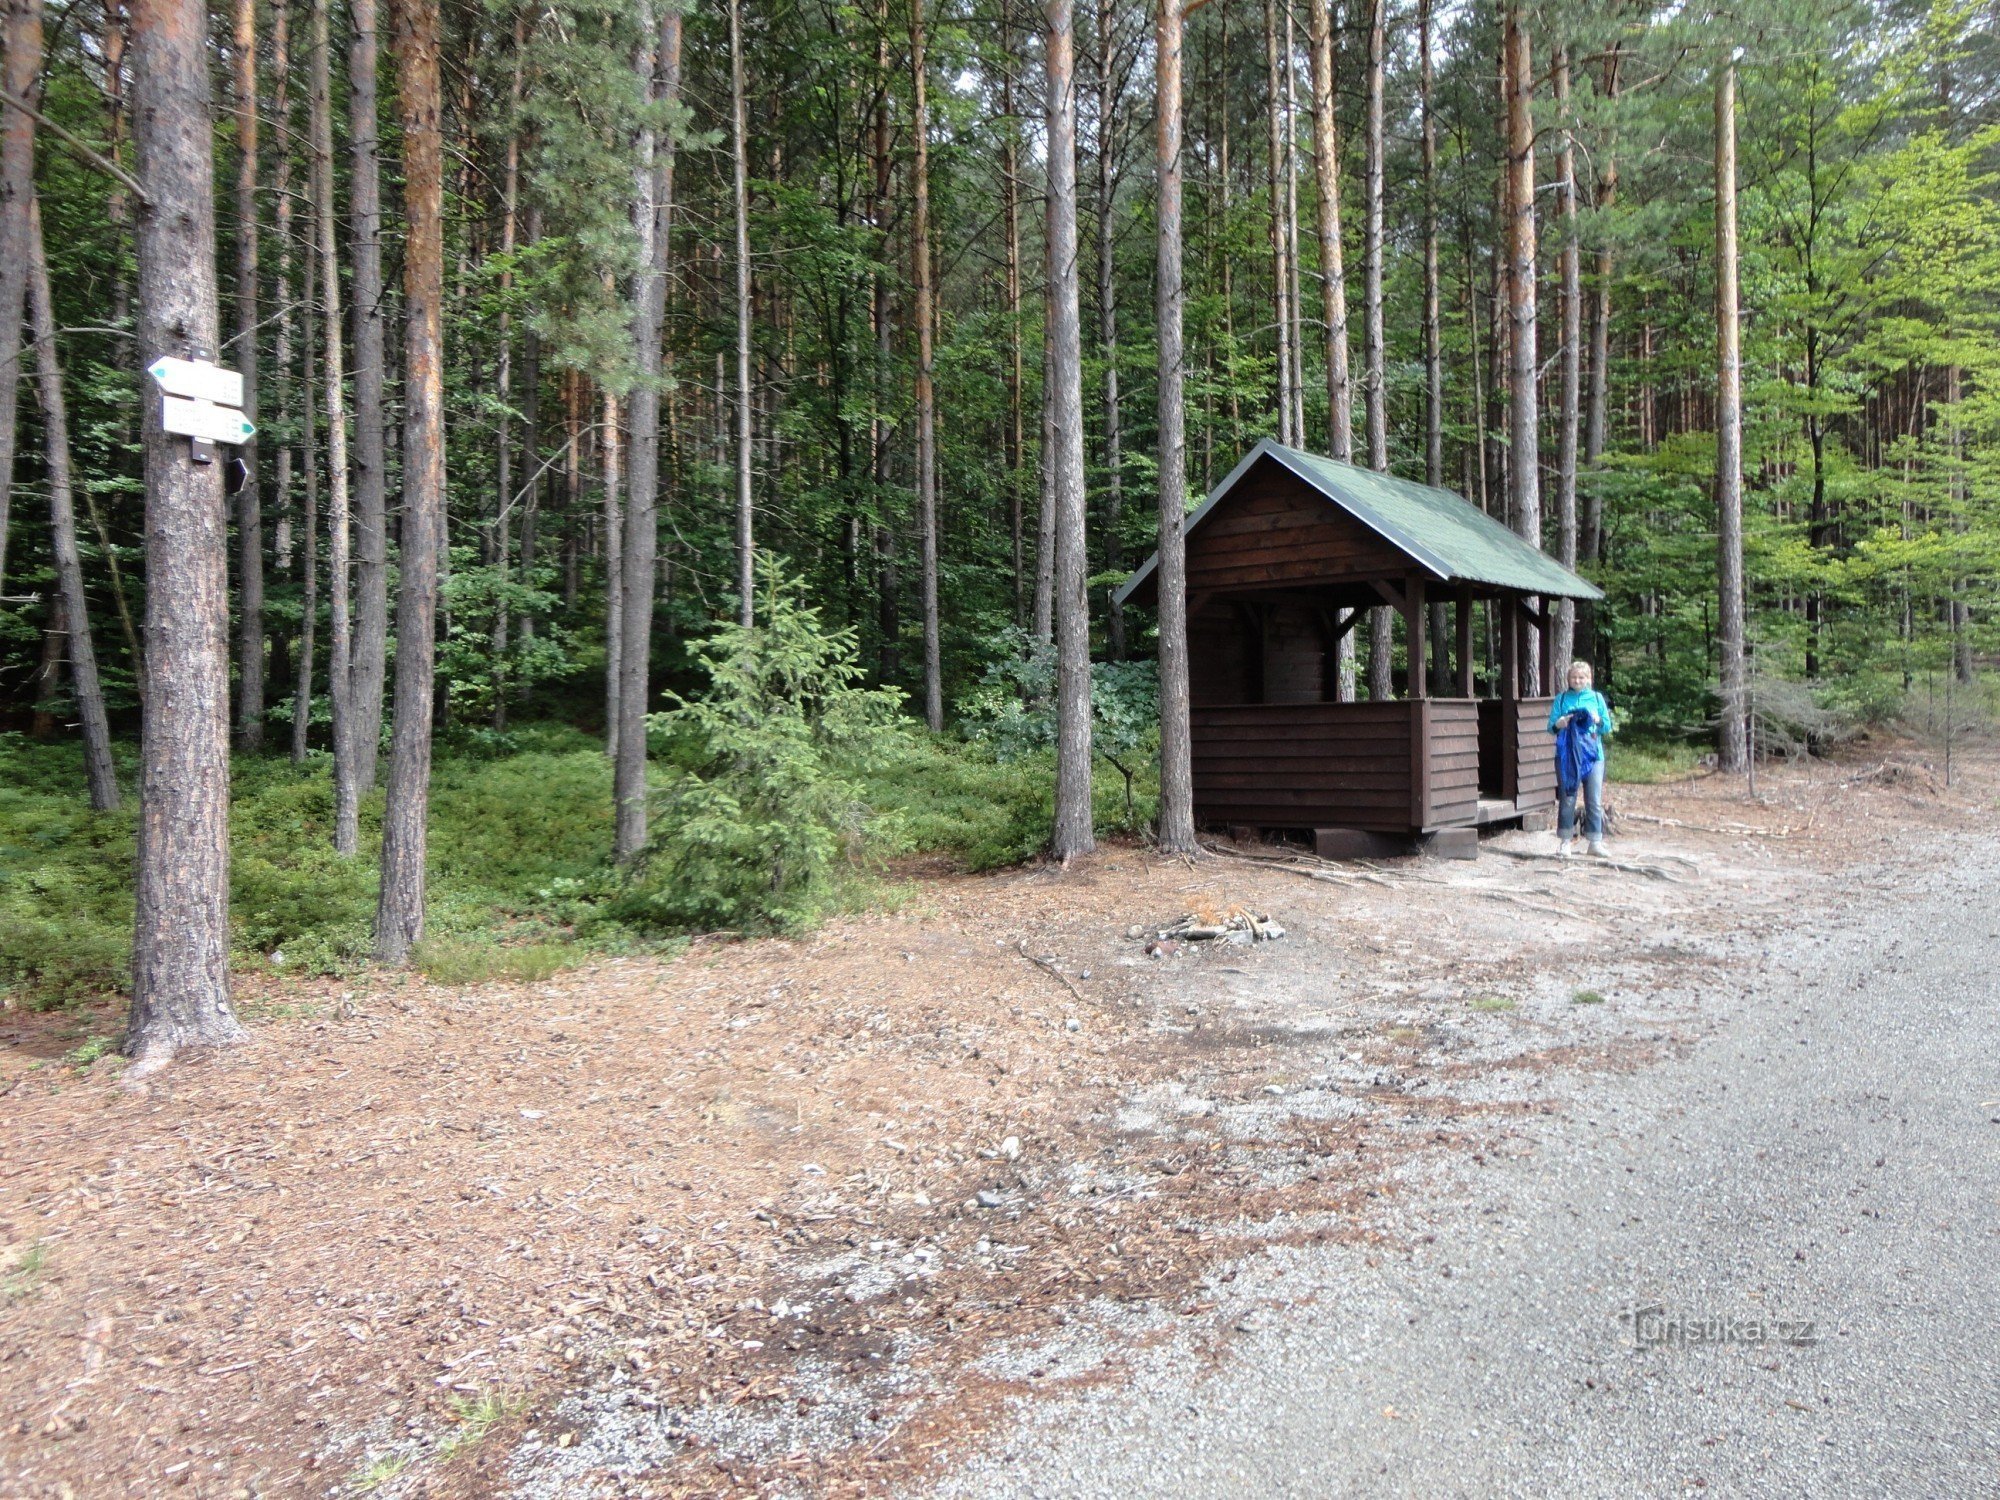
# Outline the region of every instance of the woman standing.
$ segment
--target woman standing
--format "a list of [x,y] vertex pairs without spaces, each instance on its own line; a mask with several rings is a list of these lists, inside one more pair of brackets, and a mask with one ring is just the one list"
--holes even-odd
[[1605,769],[1603,738],[1614,732],[1615,726],[1608,703],[1593,687],[1593,669],[1587,661],[1577,660],[1568,669],[1566,690],[1553,701],[1547,727],[1555,737],[1559,792],[1558,821],[1559,855],[1569,856],[1576,831],[1578,792],[1583,794],[1583,829],[1589,854],[1603,857],[1603,785]]

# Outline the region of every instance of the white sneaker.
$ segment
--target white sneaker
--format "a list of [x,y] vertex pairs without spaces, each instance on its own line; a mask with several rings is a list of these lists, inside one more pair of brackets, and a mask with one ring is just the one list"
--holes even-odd
[[1586,847],[1589,855],[1601,858],[1609,857],[1604,843],[1600,840],[1591,840]]
[[1561,839],[1558,844],[1557,857],[1562,858],[1571,857],[1573,840],[1569,839]]

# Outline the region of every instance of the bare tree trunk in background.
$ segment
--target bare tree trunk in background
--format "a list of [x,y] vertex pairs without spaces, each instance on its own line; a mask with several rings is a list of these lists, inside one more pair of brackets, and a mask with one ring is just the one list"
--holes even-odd
[[[1520,0],[1509,0],[1506,12],[1506,81],[1508,161],[1509,341],[1510,367],[1509,412],[1510,480],[1514,530],[1534,547],[1541,547],[1539,476],[1536,207],[1531,51]],[[1540,695],[1538,632],[1532,624],[1523,626],[1521,677],[1523,696]]]
[[[1107,488],[1104,521],[1104,564],[1107,572],[1123,569],[1121,539],[1123,495],[1115,240],[1117,94],[1115,79],[1114,18],[1111,0],[1097,0],[1098,57],[1095,78],[1097,89],[1097,295],[1101,354],[1105,364],[1104,455]],[[1108,642],[1110,658],[1123,661],[1127,653],[1126,627],[1123,606],[1116,600],[1114,587],[1108,603]]]
[[[1443,414],[1444,410],[1435,111],[1433,105],[1433,0],[1418,0],[1419,90],[1423,210],[1423,326],[1425,357],[1425,483],[1438,487],[1444,486]],[[1454,693],[1449,606],[1440,600],[1429,605],[1431,692],[1437,698]]]
[[388,584],[387,447],[385,437],[385,330],[377,79],[379,44],[376,0],[350,0],[351,38],[348,61],[350,170],[349,197],[353,349],[355,618],[349,693],[355,785],[359,794],[373,788],[377,778],[387,664]]
[[1297,79],[1295,18],[1292,3],[1285,1],[1284,53],[1285,104],[1284,111],[1285,169],[1284,221],[1286,250],[1287,304],[1290,316],[1289,346],[1292,364],[1290,383],[1293,407],[1291,425],[1296,444],[1303,449],[1307,444],[1304,410],[1304,325],[1298,201]]
[[[34,188],[35,120],[21,109],[0,108],[0,592],[4,592],[5,565],[10,525],[12,475],[17,438],[18,384],[30,241],[29,217]],[[5,0],[4,23],[5,54],[0,60],[0,78],[11,98],[37,104],[43,48],[43,0]]]
[[1077,253],[1076,111],[1074,68],[1073,0],[1045,0],[1048,169],[1047,241],[1049,298],[1047,319],[1052,380],[1044,395],[1053,429],[1054,449],[1050,466],[1054,541],[1052,596],[1056,645],[1057,758],[1052,853],[1063,862],[1094,849],[1091,671],[1086,581],[1086,510],[1082,422],[1080,305]]
[[1283,193],[1284,137],[1283,82],[1276,0],[1264,0],[1264,21],[1267,80],[1266,110],[1268,130],[1267,181],[1270,199],[1269,224],[1275,311],[1277,372],[1278,440],[1289,447],[1298,444],[1299,436],[1292,431],[1293,400],[1291,384],[1293,366],[1290,345],[1292,322],[1288,296],[1290,283]]
[[[220,462],[161,428],[161,402],[149,391],[144,402],[147,592],[132,1006],[124,1050],[146,1071],[164,1065],[181,1048],[236,1042],[245,1036],[230,1004],[228,900],[229,717],[227,516]],[[157,357],[213,355],[219,346],[206,14],[198,0],[132,0],[133,113],[139,178],[145,188],[136,235],[140,305],[137,355],[141,370]]]
[[913,116],[912,120],[914,212],[912,240],[918,356],[914,382],[917,423],[917,514],[921,557],[921,602],[923,641],[923,688],[925,721],[934,734],[943,729],[938,587],[937,461],[935,428],[934,349],[935,319],[930,238],[927,86],[923,0],[911,0],[910,40],[913,83]]
[[[231,56],[233,112],[237,154],[235,191],[236,265],[233,301],[236,329],[229,360],[243,375],[244,413],[253,424],[258,418],[259,249],[257,196],[259,159],[255,0],[234,0]],[[262,510],[257,442],[254,437],[237,452],[247,471],[236,499],[238,536],[238,747],[246,753],[260,752],[264,741],[266,632]]]
[[383,832],[374,955],[386,963],[404,964],[424,932],[427,871],[427,836],[439,557],[444,535],[445,464],[442,384],[443,210],[442,118],[437,0],[395,0],[395,26],[404,148],[405,269],[404,508],[398,603],[394,714]]
[[1329,405],[1329,450],[1333,458],[1346,463],[1352,460],[1352,397],[1341,220],[1337,102],[1333,66],[1331,12],[1324,0],[1312,0],[1308,7],[1317,202],[1317,230],[1322,309],[1326,335],[1326,376]]
[[1010,363],[1008,380],[1009,440],[1008,458],[1014,583],[1014,613],[1017,626],[1027,624],[1027,593],[1025,560],[1023,467],[1025,460],[1025,374],[1022,329],[1022,259],[1019,172],[1019,129],[1013,93],[1013,23],[1010,5],[1002,0],[1001,11],[1003,69],[1001,78],[1003,215],[1005,226],[1005,275]]
[[[1353,461],[1352,383],[1341,217],[1337,95],[1330,5],[1320,0],[1309,5],[1319,268],[1326,342],[1326,376],[1329,404],[1329,449],[1332,457],[1344,463]],[[1339,701],[1353,701],[1356,684],[1354,632],[1343,630],[1337,646],[1336,691]]]
[[332,715],[333,781],[335,814],[334,847],[339,854],[353,855],[358,849],[359,751],[352,721],[351,529],[340,281],[334,205],[334,162],[331,105],[331,42],[328,0],[313,0],[309,103],[316,253],[323,300],[323,378],[327,430],[329,642],[328,653],[328,692]]
[[[1557,171],[1559,210],[1562,222],[1560,390],[1558,424],[1557,495],[1558,557],[1565,567],[1574,570],[1578,561],[1578,520],[1577,501],[1582,325],[1581,247],[1577,235],[1577,201],[1568,50],[1557,49],[1554,81],[1561,123]],[[1566,598],[1554,601],[1554,660],[1559,671],[1565,671],[1575,652],[1575,601]]]
[[737,405],[736,456],[736,531],[739,622],[747,630],[754,622],[755,543],[754,534],[752,391],[750,369],[751,341],[751,276],[748,233],[747,128],[740,0],[729,0],[732,119],[733,204],[736,262],[735,284]]
[[[514,346],[510,305],[504,295],[499,314],[495,379],[496,393],[495,512],[491,535],[491,564],[497,584],[488,638],[491,693],[490,723],[495,731],[505,731],[512,688],[510,674],[512,628],[506,590],[512,571],[511,519],[514,496],[512,409]],[[515,12],[508,105],[509,124],[501,190],[501,252],[506,264],[500,282],[503,293],[511,293],[514,283],[512,263],[518,240],[521,139],[519,119],[525,76],[528,12],[525,7]],[[523,467],[532,474],[532,454]]]
[[1721,704],[1718,740],[1718,767],[1727,774],[1746,770],[1745,613],[1742,534],[1741,359],[1738,296],[1735,63],[1722,63],[1716,76],[1714,114],[1715,142],[1717,379],[1716,402],[1717,462],[1716,478],[1718,598],[1717,631]]
[[[1388,473],[1384,307],[1384,265],[1386,0],[1368,0],[1368,26],[1365,117],[1366,179],[1364,379],[1369,468]],[[1369,697],[1377,702],[1392,698],[1394,609],[1377,606],[1369,612]]]
[[1053,351],[1045,315],[1042,357],[1042,403],[1038,465],[1038,509],[1033,631],[1034,639],[1046,643],[1054,640],[1054,514],[1053,465],[1056,446],[1053,409],[1047,396],[1054,383]]
[[43,419],[52,544],[64,624],[68,635],[72,685],[83,736],[89,801],[93,809],[110,810],[119,805],[108,723],[90,629],[77,536],[67,410],[56,342],[56,318],[38,206],[30,199],[30,320],[37,356],[37,375]]
[[[662,138],[649,128],[641,132],[635,180],[634,215],[642,266],[633,293],[633,335],[640,378],[631,398],[630,485],[626,504],[619,707],[618,752],[614,771],[615,853],[620,863],[629,863],[643,849],[647,836],[647,714],[658,533],[661,336],[668,280],[674,141],[670,124]],[[668,4],[653,38],[652,0],[642,0],[639,17],[646,34],[634,63],[646,96],[672,107],[679,100],[682,24],[678,5]]]
[[601,521],[606,587],[606,670],[605,685],[606,731],[605,754],[616,762],[622,718],[620,702],[624,632],[623,615],[623,458],[620,401],[609,388],[602,390],[602,503]]
[[1160,808],[1158,837],[1162,851],[1190,856],[1198,850],[1192,807],[1190,703],[1185,570],[1186,467],[1184,375],[1182,244],[1182,0],[1159,0],[1156,33],[1157,159],[1157,279],[1159,526],[1157,582],[1160,725]]
[[[1595,265],[1595,285],[1583,458],[1583,466],[1595,475],[1606,447],[1608,411],[1608,374],[1612,309],[1613,254],[1610,227],[1600,221]],[[1600,561],[1602,528],[1602,491],[1595,477],[1581,495],[1580,558],[1588,564]],[[1607,218],[1616,201],[1619,180],[1614,140],[1607,140],[1596,200],[1600,220]],[[1599,654],[1596,605],[1586,600],[1579,615],[1585,650],[1593,656]],[[1604,64],[1603,95],[1612,101],[1618,97],[1620,53],[1615,44]]]
[[319,479],[316,384],[318,258],[314,252],[317,231],[309,201],[301,303],[302,313],[301,384],[304,400],[299,404],[303,477],[301,626],[298,640],[291,751],[293,765],[303,765],[308,756],[317,640],[319,560]]
[[[278,260],[275,292],[278,304],[273,348],[277,410],[290,413],[294,395],[292,368],[294,321],[293,286],[293,253],[292,150],[278,151],[274,179],[274,225]],[[272,502],[275,519],[273,529],[273,561],[280,576],[289,577],[293,568],[295,536],[291,507],[296,457],[288,425],[275,454]],[[289,5],[279,3],[272,12],[273,117],[288,146],[291,135]],[[283,647],[282,637],[273,639],[274,666]]]

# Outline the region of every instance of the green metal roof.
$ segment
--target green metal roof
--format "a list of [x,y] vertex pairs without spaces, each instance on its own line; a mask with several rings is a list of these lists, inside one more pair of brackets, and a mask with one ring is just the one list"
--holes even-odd
[[[1190,536],[1259,461],[1267,458],[1284,466],[1332,504],[1340,507],[1440,580],[1499,587],[1527,594],[1583,599],[1602,599],[1601,591],[1452,492],[1286,447],[1267,439],[1259,443],[1191,516],[1186,529]],[[1120,589],[1117,596],[1122,604],[1156,568],[1155,554]]]

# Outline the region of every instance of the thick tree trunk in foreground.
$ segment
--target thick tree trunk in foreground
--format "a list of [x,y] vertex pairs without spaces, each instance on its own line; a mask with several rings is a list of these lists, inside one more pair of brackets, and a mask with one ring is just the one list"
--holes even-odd
[[748,229],[747,128],[740,0],[730,0],[729,19],[732,113],[732,195],[735,241],[736,378],[737,388],[736,433],[736,523],[738,606],[739,623],[746,628],[754,624],[754,533],[752,391],[750,369],[751,339],[751,274]]
[[1047,0],[1045,16],[1048,176],[1047,234],[1051,383],[1045,394],[1053,430],[1051,480],[1054,545],[1052,594],[1057,672],[1057,759],[1052,853],[1062,862],[1093,849],[1091,678],[1086,581],[1086,511],[1082,419],[1080,300],[1077,248],[1076,113],[1072,0]]
[[[22,110],[0,105],[0,593],[4,593],[5,569],[10,523],[12,477],[17,439],[17,414],[21,345],[30,245],[29,215],[33,194],[35,121]],[[43,47],[42,0],[5,0],[4,21],[5,55],[0,61],[0,78],[11,98],[37,104]]]
[[[1117,91],[1113,35],[1116,24],[1110,0],[1098,0],[1096,15],[1098,38],[1097,83],[1097,202],[1096,206],[1097,290],[1100,352],[1104,365],[1104,396],[1103,459],[1107,479],[1104,518],[1104,567],[1107,572],[1123,571],[1121,536],[1123,500],[1122,447],[1118,345],[1115,206],[1118,178],[1116,165]],[[1108,602],[1108,646],[1111,659],[1124,660],[1127,648],[1124,608],[1113,596]]]
[[309,121],[316,253],[323,300],[323,379],[327,430],[329,643],[327,672],[332,716],[333,778],[335,813],[334,847],[342,855],[353,855],[358,848],[359,746],[352,721],[352,630],[350,608],[351,538],[340,283],[334,208],[334,166],[331,112],[331,45],[328,0],[315,0],[312,12]]
[[[1365,238],[1364,380],[1369,467],[1379,472],[1388,472],[1384,305],[1385,90],[1386,0],[1368,0],[1365,142]],[[1379,702],[1393,697],[1393,609],[1378,606],[1369,612],[1369,697]]]
[[1719,769],[1740,774],[1746,767],[1745,633],[1742,532],[1741,361],[1738,303],[1738,262],[1735,112],[1735,67],[1732,61],[1721,66],[1716,81],[1714,129],[1715,135],[1717,384],[1716,403],[1717,457],[1716,482],[1719,676],[1720,682]]
[[[1557,487],[1558,556],[1565,567],[1575,569],[1578,559],[1577,487],[1582,325],[1581,247],[1577,237],[1577,205],[1573,133],[1571,128],[1570,73],[1567,51],[1558,50],[1555,68],[1555,87],[1561,118],[1557,175],[1563,239],[1561,258],[1561,337],[1558,427]],[[1556,599],[1553,624],[1556,634],[1553,655],[1558,671],[1565,671],[1575,648],[1575,601]]]
[[442,375],[443,236],[442,231],[442,127],[439,66],[439,20],[436,0],[396,0],[395,25],[404,144],[405,270],[404,510],[398,598],[394,715],[383,829],[374,955],[384,962],[403,964],[423,935],[426,897],[427,827],[432,727],[439,553],[443,543],[445,470]]
[[[1539,469],[1536,210],[1531,48],[1519,0],[1510,0],[1506,13],[1505,82],[1508,153],[1509,365],[1509,470],[1513,529],[1533,546],[1541,547]],[[1522,691],[1527,697],[1540,694],[1538,631],[1529,624],[1523,628]]]
[[377,101],[378,45],[376,0],[350,0],[351,38],[348,63],[350,171],[349,204],[353,348],[353,518],[355,577],[354,623],[349,696],[355,788],[365,794],[376,782],[382,722],[388,634],[387,463],[384,408],[386,371],[379,134]]
[[90,629],[76,529],[68,418],[56,343],[56,320],[39,210],[31,200],[30,322],[37,355],[37,376],[43,420],[52,545],[69,647],[72,683],[84,744],[90,806],[101,811],[116,808],[119,802],[106,713]]
[[[658,534],[659,436],[661,337],[668,274],[674,144],[670,129],[662,140],[649,129],[641,134],[635,181],[634,216],[641,258],[633,296],[633,335],[640,378],[631,398],[630,481],[626,507],[622,589],[619,711],[621,715],[614,775],[615,855],[622,864],[636,857],[647,841],[647,709]],[[672,103],[678,100],[681,70],[681,15],[671,3],[659,24],[657,40],[648,35],[634,64],[647,95]],[[651,0],[641,8],[641,25],[652,32]]]
[[1160,848],[1169,853],[1191,855],[1198,849],[1192,807],[1190,711],[1184,540],[1186,491],[1182,244],[1182,0],[1159,0],[1156,39],[1158,245],[1157,278],[1159,526],[1157,571],[1159,700],[1160,704]]
[[1295,445],[1300,439],[1292,429],[1293,416],[1290,289],[1283,185],[1284,141],[1283,78],[1276,0],[1264,0],[1264,20],[1267,86],[1266,108],[1268,133],[1267,181],[1270,198],[1269,220],[1275,313],[1277,373],[1278,439],[1285,445]]
[[303,260],[301,386],[305,399],[300,403],[303,477],[302,526],[302,602],[294,701],[291,761],[302,766],[308,756],[317,637],[319,560],[319,467],[317,449],[317,402],[313,394],[317,379],[317,257],[313,252],[316,230],[312,227],[308,205],[308,242]]
[[921,569],[924,716],[933,733],[943,729],[938,581],[937,464],[935,425],[934,320],[929,205],[929,171],[926,62],[923,0],[911,0],[910,38],[913,81],[914,213],[912,240],[918,356],[915,377],[915,400],[917,420],[917,498]]
[[[236,264],[233,302],[236,330],[227,363],[236,367],[243,376],[245,416],[253,423],[258,420],[259,248],[257,196],[259,157],[255,0],[234,0],[232,47],[232,98],[237,156],[235,192]],[[245,752],[260,752],[264,742],[266,633],[262,511],[258,444],[254,438],[236,451],[248,471],[237,495],[238,559],[238,744]]]
[[[145,1069],[157,1068],[184,1047],[235,1042],[245,1036],[230,1004],[228,905],[229,712],[226,507],[220,462],[198,463],[194,445],[161,429],[161,401],[149,390],[143,400],[146,495],[147,593],[132,1007],[125,1049]],[[206,11],[196,0],[132,0],[134,132],[138,169],[148,200],[138,210],[139,366],[161,356],[211,356],[219,350]]]

